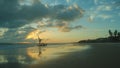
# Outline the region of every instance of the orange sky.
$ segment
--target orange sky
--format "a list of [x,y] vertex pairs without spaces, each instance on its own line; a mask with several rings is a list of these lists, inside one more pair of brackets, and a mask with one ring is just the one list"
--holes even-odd
[[[74,42],[78,40],[78,38],[74,37],[72,33],[71,34],[69,33],[56,32],[48,31],[42,32],[39,30],[35,30],[31,32],[26,36],[26,40],[30,39],[35,40],[39,39],[38,38],[38,34],[40,38],[43,39],[43,42],[53,43],[57,43],[60,42],[58,43],[67,42]],[[75,35],[75,34],[74,33],[74,35]]]

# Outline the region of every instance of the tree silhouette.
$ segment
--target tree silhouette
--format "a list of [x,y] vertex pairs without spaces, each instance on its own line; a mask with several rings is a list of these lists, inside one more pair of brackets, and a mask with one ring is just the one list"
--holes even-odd
[[120,32],[118,32],[118,37],[120,41]]
[[112,30],[109,30],[109,34],[111,38],[113,35],[114,34],[110,31]]
[[114,35],[114,37],[117,37],[118,32],[119,31],[115,30]]
[[120,36],[120,32],[118,32],[118,36]]

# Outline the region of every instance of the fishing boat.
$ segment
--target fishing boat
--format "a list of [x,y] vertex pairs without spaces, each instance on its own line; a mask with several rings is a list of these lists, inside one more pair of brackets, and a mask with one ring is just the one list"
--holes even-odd
[[38,46],[47,46],[47,44],[46,43],[42,43],[42,39],[38,36],[38,43],[39,41]]
[[47,46],[47,44],[46,43],[42,43],[42,39],[38,36],[38,46],[37,44],[39,52],[38,56],[40,56],[42,53],[42,48],[43,46]]

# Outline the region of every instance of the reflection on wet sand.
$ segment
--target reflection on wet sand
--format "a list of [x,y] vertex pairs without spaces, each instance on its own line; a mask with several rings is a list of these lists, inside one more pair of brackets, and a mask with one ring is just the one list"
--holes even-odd
[[118,61],[119,63],[120,61],[120,44],[92,44],[86,45],[88,44],[83,45],[79,44],[74,45],[70,44],[65,44],[61,45],[51,45],[46,47],[42,47],[41,49],[41,53],[42,52],[40,56],[37,54],[39,54],[39,50],[38,47],[35,46],[35,47],[22,48],[7,50],[3,50],[5,49],[0,50],[0,68],[120,68]]
[[51,60],[63,57],[68,54],[72,52],[78,51],[82,51],[87,49],[91,47],[89,46],[81,46],[67,45],[58,45],[60,46],[50,47],[40,47],[41,53],[39,56],[39,48],[35,47],[31,47],[27,49],[27,53],[31,58],[36,59],[36,60],[42,62],[39,60],[46,61]]
[[0,63],[7,63],[8,62],[6,58],[5,60],[5,57],[2,55],[0,55]]
[[[66,44],[67,45],[52,45],[45,47],[37,47],[37,46],[25,48],[8,49],[4,49],[0,50],[0,64],[13,63],[28,64],[33,64],[46,63],[47,61],[57,59],[63,57],[72,52],[85,50],[91,47],[89,46],[75,46],[71,44],[70,45]],[[42,53],[39,53],[40,52]]]

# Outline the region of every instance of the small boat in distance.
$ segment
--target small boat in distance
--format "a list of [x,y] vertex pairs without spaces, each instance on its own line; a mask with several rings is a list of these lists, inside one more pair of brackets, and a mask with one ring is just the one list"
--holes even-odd
[[39,42],[37,46],[47,46],[47,43],[42,43],[42,39],[38,36],[38,42]]
[[39,52],[38,56],[40,56],[42,53],[42,48],[43,46],[47,46],[47,44],[46,43],[42,43],[42,39],[38,36],[38,44],[37,44]]

